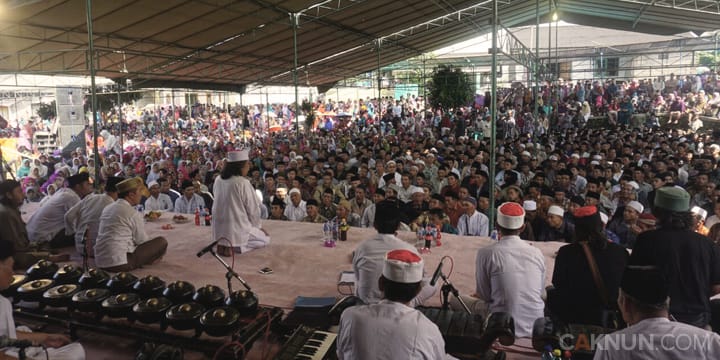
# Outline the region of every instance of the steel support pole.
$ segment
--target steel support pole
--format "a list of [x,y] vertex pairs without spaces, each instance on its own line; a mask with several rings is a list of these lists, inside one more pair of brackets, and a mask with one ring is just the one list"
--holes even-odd
[[380,52],[381,48],[381,40],[377,38],[377,71],[378,93],[378,114],[382,114],[381,110],[381,84],[382,80],[381,73],[381,67],[380,62],[381,56]]
[[498,17],[497,0],[493,0],[492,33],[492,46],[491,69],[491,129],[490,144],[489,179],[490,183],[489,196],[490,207],[488,212],[489,228],[494,230],[495,226],[495,177],[496,153],[497,103],[497,55]]
[[[556,17],[555,26],[555,62],[557,69],[557,78],[559,81],[560,77],[560,68],[558,52],[558,41],[559,39],[558,35],[559,21],[559,17]],[[557,88],[556,95],[556,102],[559,106],[560,99],[561,97],[560,90],[561,89]],[[556,13],[555,14],[557,13],[557,8],[555,9]],[[558,84],[559,86],[559,82],[558,80]]]
[[[552,57],[551,55],[552,51],[552,0],[548,0],[548,42],[547,59],[548,65],[550,65]],[[551,80],[554,79],[554,66],[552,69],[552,73]],[[548,100],[549,101],[550,100],[550,96],[549,95]]]
[[536,0],[536,20],[535,43],[535,56],[536,54],[535,71],[534,75],[535,77],[534,95],[533,104],[534,102],[533,115],[534,119],[538,119],[538,102],[539,92],[540,70],[540,62],[539,43],[540,35],[539,37],[540,27],[540,16],[539,12],[540,8],[540,0]]
[[423,96],[423,119],[425,115],[424,112],[426,110],[427,106],[426,84],[426,59],[424,54],[423,53],[422,62],[422,68],[423,74],[422,78]]
[[293,56],[294,60],[293,77],[295,97],[295,102],[294,117],[296,134],[299,135],[299,119],[300,109],[298,89],[298,76],[297,72],[298,66],[298,49],[297,38],[298,16],[297,14],[291,14],[292,19],[293,33]]
[[98,143],[99,132],[98,127],[98,122],[96,110],[97,106],[97,100],[95,76],[95,54],[93,34],[92,15],[92,0],[86,0],[86,13],[88,37],[88,56],[87,56],[89,68],[91,84],[91,118],[93,130],[93,153],[95,164],[95,179],[94,184],[96,189],[99,189],[100,183],[100,170],[101,166],[99,154]]
[[[121,166],[123,163],[123,155],[124,151],[122,127],[122,107],[120,89],[120,84],[118,81],[117,86],[117,95],[118,117],[118,133],[119,137],[120,147],[121,148],[119,157]],[[96,168],[98,165],[96,162]]]

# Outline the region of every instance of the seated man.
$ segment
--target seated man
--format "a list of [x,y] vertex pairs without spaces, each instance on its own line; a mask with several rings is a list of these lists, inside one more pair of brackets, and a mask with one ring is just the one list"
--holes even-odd
[[[670,284],[659,269],[653,266],[637,266],[629,265],[624,272],[617,302],[623,317],[629,327],[604,336],[597,341],[594,360],[615,359],[720,359],[720,335],[694,326],[669,320]],[[638,344],[633,346],[627,344]]]
[[383,300],[375,304],[355,306],[347,309],[341,315],[337,340],[337,354],[339,359],[441,359],[446,358],[444,341],[438,327],[421,313],[409,305],[421,290],[423,277],[423,259],[414,251],[402,249],[387,251],[377,285],[384,296]]
[[290,199],[290,203],[285,207],[284,215],[291,221],[302,221],[307,215],[306,206],[306,202],[301,199],[301,192],[298,188],[294,188],[289,191]]
[[191,180],[184,180],[182,184],[183,195],[177,198],[174,205],[174,211],[178,213],[187,214],[195,214],[196,210],[202,208],[202,209],[207,208],[203,197],[195,193],[195,188]]
[[564,218],[564,211],[559,205],[551,205],[547,212],[547,217],[545,221],[541,221],[538,230],[537,228],[538,233],[536,236],[536,241],[547,241],[570,242],[574,239],[574,226]]
[[345,220],[348,225],[352,227],[361,227],[361,217],[356,214],[351,212],[351,203],[347,200],[341,200],[337,206],[337,210],[336,215],[339,221]]
[[318,223],[325,223],[328,219],[318,213],[318,201],[313,198],[307,200],[306,204],[306,208],[307,216],[303,220],[303,222]]
[[143,215],[134,208],[140,202],[144,188],[143,180],[137,177],[125,180],[117,184],[118,200],[104,209],[101,216],[98,234],[95,246],[95,262],[98,267],[114,272],[129,271],[154,262],[159,259],[165,254],[167,247],[167,242],[165,238],[159,237],[149,240],[145,232]]
[[56,248],[74,245],[74,234],[66,234],[65,227],[65,213],[87,195],[93,192],[92,184],[90,181],[88,173],[83,173],[71,176],[67,179],[68,187],[59,190],[44,203],[30,219],[27,225],[28,233],[28,237],[31,243],[42,245],[48,245],[52,248]]
[[270,212],[268,219],[271,220],[279,220],[288,221],[289,219],[284,215],[284,211],[286,204],[283,200],[277,197],[274,197],[271,203],[271,207]]
[[[476,292],[474,297],[464,297],[472,312],[486,316],[490,313],[499,312],[507,312],[513,317],[515,324],[515,333],[517,337],[528,337],[532,335],[534,320],[543,317],[545,304],[542,298],[545,281],[545,261],[542,252],[517,236],[524,230],[525,212],[522,206],[516,203],[507,202],[500,205],[497,211],[498,242],[478,249],[476,261]],[[453,307],[460,309],[460,307],[453,303]]]
[[52,261],[66,261],[70,258],[67,254],[63,255],[51,255],[47,252],[39,252],[29,243],[26,227],[21,216],[20,207],[24,202],[25,196],[22,190],[21,183],[14,180],[6,180],[0,183],[0,219],[3,219],[3,224],[0,228],[0,242],[4,241],[13,243],[16,249],[14,265],[18,270],[25,270],[39,260],[44,259],[48,259]]
[[173,203],[169,195],[160,192],[161,188],[159,182],[152,180],[148,184],[150,195],[145,201],[144,206],[145,210],[154,211],[173,211],[174,207]]
[[[352,264],[356,279],[355,288],[355,294],[364,302],[370,304],[379,302],[382,298],[382,292],[379,288],[377,280],[381,275],[383,267],[383,256],[389,251],[395,249],[406,249],[417,254],[417,249],[412,245],[398,238],[394,235],[400,225],[400,212],[397,202],[389,200],[384,200],[376,204],[376,213],[374,226],[378,233],[375,237],[362,242],[353,253]],[[415,307],[434,295],[436,288],[429,285],[429,277],[423,280],[422,290],[411,302],[411,306]]]
[[[31,341],[36,346],[25,349],[25,355],[31,359],[48,359],[81,360],[85,359],[85,352],[82,346],[78,343],[70,343],[70,338],[66,335],[24,331],[20,329],[16,329],[13,317],[13,308],[11,302],[0,294],[0,317],[2,324],[0,327],[0,337],[5,338]],[[0,290],[4,290],[8,288],[13,279],[13,272],[15,251],[13,242],[0,241]],[[18,357],[17,349],[13,348],[5,348],[4,352],[0,353],[0,358],[5,359],[9,358],[13,359]]]
[[78,253],[82,254],[84,241],[87,241],[88,256],[94,257],[93,249],[97,236],[99,225],[99,220],[103,210],[117,199],[117,192],[116,185],[125,179],[120,177],[109,177],[105,183],[105,194],[92,194],[87,196],[69,210],[65,215],[66,229],[66,233],[75,233],[75,246]]
[[474,197],[467,197],[461,201],[465,213],[460,216],[459,219],[457,229],[460,236],[488,236],[489,234],[488,217],[476,210],[477,202]]

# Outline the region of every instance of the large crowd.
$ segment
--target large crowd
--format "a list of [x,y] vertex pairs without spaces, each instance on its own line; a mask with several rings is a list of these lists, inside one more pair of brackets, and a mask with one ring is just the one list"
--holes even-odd
[[[99,163],[82,146],[65,158],[39,153],[23,161],[15,174],[27,202],[41,202],[41,209],[70,188],[81,198],[90,192],[87,182],[112,183],[110,190],[129,197],[128,204],[143,205],[145,210],[173,211],[191,216],[197,212],[212,212],[218,199],[216,185],[233,176],[245,175],[257,197],[258,215],[264,219],[321,223],[338,218],[352,227],[374,227],[377,212],[392,202],[400,229],[415,230],[432,223],[444,232],[468,236],[490,236],[496,226],[489,223],[488,213],[497,211],[500,235],[526,240],[572,242],[585,239],[598,248],[596,256],[614,303],[628,256],[626,249],[649,245],[642,238],[662,227],[673,225],[717,244],[720,240],[720,168],[720,135],[702,121],[718,117],[720,85],[714,73],[655,81],[604,81],[565,83],[543,86],[537,100],[522,84],[498,91],[497,119],[490,119],[490,94],[479,95],[467,106],[456,109],[431,109],[420,96],[339,101],[316,101],[308,120],[298,125],[290,105],[218,106],[201,104],[138,111],[125,106],[122,127],[112,123],[118,114],[105,114],[109,125],[101,131]],[[577,292],[572,262],[578,259],[560,252],[552,281],[558,289],[556,315],[569,322],[580,320],[600,325],[600,320],[579,303],[601,310],[606,307],[593,292]],[[682,321],[702,327],[709,325],[709,300],[683,298],[689,305],[673,302],[669,310]],[[50,231],[39,236],[36,222],[26,244],[18,244],[21,251],[36,252],[39,244],[55,241],[68,245]],[[516,332],[527,337],[539,312],[516,314]],[[680,221],[653,210],[660,204],[675,212]],[[497,149],[490,148],[492,120],[497,124]],[[606,126],[588,127],[591,116],[607,119]],[[702,278],[714,285],[720,285],[720,271]],[[167,244],[159,240],[150,262],[160,256]],[[691,265],[698,273],[706,271],[704,259]],[[587,300],[568,302],[571,290]],[[510,215],[495,209],[515,203]],[[132,195],[144,183],[150,193]],[[673,197],[687,198],[686,205],[677,205]],[[592,234],[595,216],[599,222],[598,234]],[[523,221],[508,220],[521,211]],[[715,255],[717,245],[702,249]],[[121,179],[141,178],[137,185]],[[709,285],[700,292],[709,299]],[[82,235],[69,241],[79,246]],[[688,280],[676,275],[671,283]],[[491,165],[496,169],[494,179],[489,176]],[[713,257],[712,270],[720,267]],[[614,251],[602,252],[611,243]]]

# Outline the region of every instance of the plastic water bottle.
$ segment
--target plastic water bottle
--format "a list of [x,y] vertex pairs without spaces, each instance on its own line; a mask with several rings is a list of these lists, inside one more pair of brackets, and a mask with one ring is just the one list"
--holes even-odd
[[497,230],[493,230],[490,235],[490,238],[495,242],[499,241],[498,240],[498,234]]

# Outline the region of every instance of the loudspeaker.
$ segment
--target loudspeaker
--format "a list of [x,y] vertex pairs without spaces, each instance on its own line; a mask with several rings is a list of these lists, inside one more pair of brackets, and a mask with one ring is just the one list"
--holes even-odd
[[56,103],[58,106],[63,105],[78,105],[82,106],[83,104],[84,93],[82,88],[64,87],[57,87],[56,90]]

